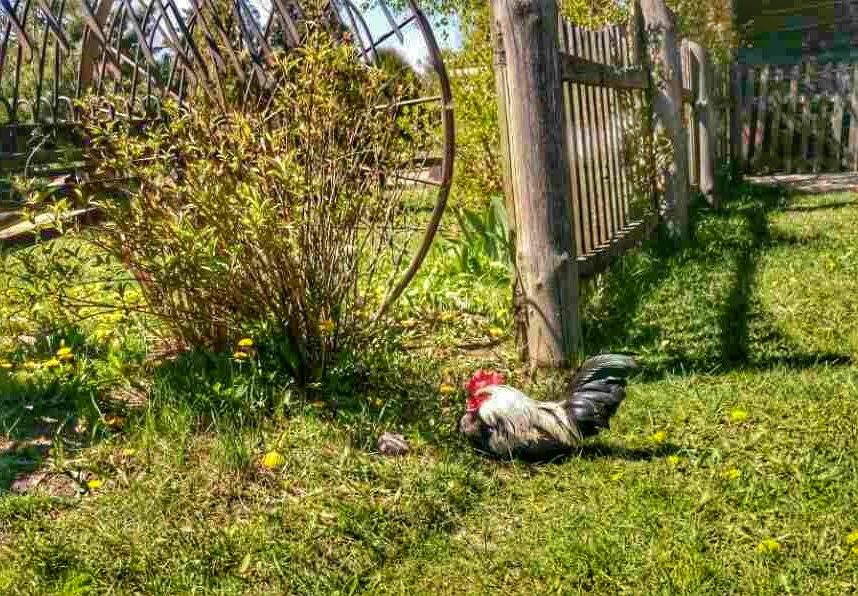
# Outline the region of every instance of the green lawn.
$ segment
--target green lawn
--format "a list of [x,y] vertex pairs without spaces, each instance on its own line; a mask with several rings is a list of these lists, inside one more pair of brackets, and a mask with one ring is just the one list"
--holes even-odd
[[[624,350],[639,354],[645,373],[633,382],[612,428],[574,457],[541,466],[487,461],[470,451],[452,429],[464,405],[462,392],[444,398],[437,389],[444,381],[459,387],[476,366],[514,367],[511,340],[498,345],[485,341],[490,326],[510,326],[505,281],[490,273],[478,278],[449,272],[437,250],[403,303],[401,316],[419,320],[418,327],[404,331],[392,353],[365,356],[370,380],[339,400],[339,408],[293,402],[278,389],[241,381],[235,388],[224,387],[223,373],[200,372],[199,360],[180,361],[148,375],[149,400],[113,432],[97,426],[54,443],[51,453],[29,442],[46,412],[56,418],[90,411],[81,379],[31,388],[10,378],[0,384],[0,491],[6,491],[21,472],[49,471],[30,493],[0,495],[0,594],[597,594],[601,595],[858,594],[858,199],[853,195],[787,197],[776,191],[747,186],[722,212],[697,212],[693,245],[678,256],[650,247],[627,257],[602,279],[585,287],[584,332],[587,351]],[[375,440],[382,430],[403,430],[412,443],[412,455],[389,460],[372,453]],[[259,457],[273,447],[283,454],[286,464],[274,473],[259,469]],[[553,395],[559,379],[543,376],[532,389],[537,396]],[[262,415],[246,404],[269,399],[278,392],[277,412]],[[81,496],[71,475],[102,483]],[[242,407],[217,411],[219,398],[241,401]],[[483,341],[478,350],[456,347]]]

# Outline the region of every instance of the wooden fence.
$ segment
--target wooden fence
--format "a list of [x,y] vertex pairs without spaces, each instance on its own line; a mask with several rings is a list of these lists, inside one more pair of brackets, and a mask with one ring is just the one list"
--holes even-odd
[[[588,29],[560,16],[558,27],[558,48],[563,90],[563,121],[556,124],[562,128],[567,147],[571,186],[570,194],[579,277],[589,277],[606,269],[612,260],[654,232],[659,209],[653,193],[633,185],[630,159],[644,146],[635,135],[634,120],[642,117],[648,83],[646,67],[634,53],[634,33],[628,25],[611,26],[597,31]],[[701,163],[707,160],[726,161],[729,153],[728,124],[729,83],[723,68],[701,62],[692,42],[684,41],[681,46],[683,118],[688,140],[690,190],[701,191],[701,172],[715,165]],[[519,101],[508,91],[505,73],[499,74],[499,94],[505,103],[501,113],[509,114],[510,102]],[[502,122],[507,153],[516,140],[509,138],[509,122]],[[703,151],[702,144],[711,143],[711,152]],[[636,158],[652,162],[652,158],[637,154]],[[515,192],[507,182],[508,195]]]
[[745,172],[783,174],[858,171],[858,65],[841,63],[821,64],[812,58],[795,64],[736,64],[735,72],[739,94],[736,98],[741,128],[739,159]]
[[[618,256],[653,233],[661,217],[682,240],[688,233],[689,194],[694,187],[714,202],[715,164],[728,161],[728,78],[709,61],[706,50],[693,42],[676,43],[675,19],[661,0],[639,0],[634,3],[635,15],[628,25],[590,31],[561,16],[556,0],[492,1],[495,62],[506,197],[515,223],[517,334],[532,365],[563,366],[578,346],[578,279],[601,272]],[[665,139],[672,150],[662,151],[655,139]]]

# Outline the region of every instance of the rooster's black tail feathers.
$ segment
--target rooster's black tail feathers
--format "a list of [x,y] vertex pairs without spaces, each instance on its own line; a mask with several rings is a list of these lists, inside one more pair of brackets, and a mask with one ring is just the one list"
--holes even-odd
[[601,354],[588,360],[580,367],[572,381],[572,395],[566,404],[569,412],[575,420],[583,437],[595,435],[600,429],[609,427],[609,420],[616,412],[620,404],[625,399],[625,386],[629,375],[639,367],[631,357],[618,354]]

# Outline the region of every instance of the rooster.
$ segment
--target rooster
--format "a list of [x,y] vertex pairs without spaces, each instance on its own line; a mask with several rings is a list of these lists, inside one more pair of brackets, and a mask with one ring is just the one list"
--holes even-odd
[[628,356],[615,354],[602,354],[587,360],[576,372],[571,383],[571,397],[561,402],[536,401],[513,387],[505,385],[505,378],[499,372],[478,370],[466,385],[468,396],[465,413],[460,422],[460,430],[480,449],[499,457],[519,457],[527,459],[543,459],[571,452],[580,446],[585,437],[596,435],[601,428],[608,428],[610,419],[624,399],[627,376],[637,368],[636,362]]

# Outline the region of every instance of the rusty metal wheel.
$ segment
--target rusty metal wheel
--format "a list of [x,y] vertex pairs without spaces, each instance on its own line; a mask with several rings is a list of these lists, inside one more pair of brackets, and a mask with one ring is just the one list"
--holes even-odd
[[[90,93],[123,96],[122,105],[106,105],[109,117],[146,118],[155,113],[168,95],[183,102],[193,91],[211,84],[211,71],[203,65],[203,56],[213,60],[220,72],[232,71],[237,77],[267,82],[266,63],[275,47],[291,48],[298,44],[305,11],[298,0],[25,0],[0,1],[0,184],[6,184],[13,173],[54,179],[59,186],[82,182],[80,151],[75,151],[76,99]],[[406,184],[425,215],[412,217],[403,232],[403,257],[399,273],[391,278],[376,316],[381,316],[409,285],[426,257],[445,209],[453,172],[454,142],[452,95],[441,52],[431,27],[415,0],[405,0],[397,11],[381,0],[361,8],[350,0],[332,0],[326,9],[334,34],[345,32],[365,62],[378,63],[393,50],[424,57],[425,66],[420,73],[426,92],[400,102],[401,108],[426,110],[432,142],[424,143],[425,149],[392,175],[397,184]],[[5,225],[0,217],[0,239]]]

